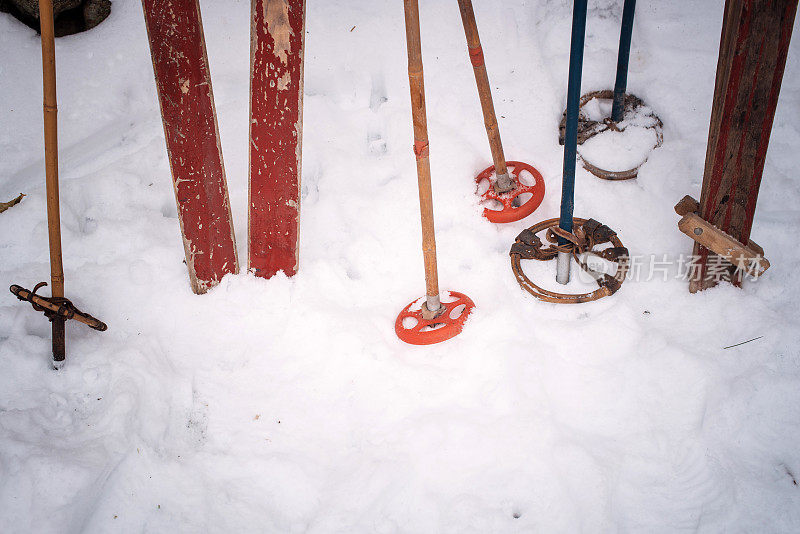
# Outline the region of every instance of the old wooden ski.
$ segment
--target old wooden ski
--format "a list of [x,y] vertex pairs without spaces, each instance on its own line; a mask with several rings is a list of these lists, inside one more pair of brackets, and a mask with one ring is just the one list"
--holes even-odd
[[200,11],[197,0],[142,0],[173,181],[191,286],[195,293],[203,293],[218,283],[225,274],[239,272],[233,226],[226,182]]
[[[744,246],[748,244],[754,219],[757,199],[765,164],[767,151],[798,4],[798,0],[754,3],[746,0],[726,0],[702,189],[698,213],[700,217]],[[697,241],[694,246],[694,256],[699,259],[699,270],[690,281],[690,291],[695,292],[715,285],[730,273],[722,275],[717,268],[719,259]],[[729,278],[734,285],[741,285],[741,270]]]
[[269,277],[282,270],[288,276],[295,275],[298,267],[298,225],[299,221],[302,133],[302,116],[305,0],[251,0],[251,37],[249,215],[248,235],[249,239],[248,267],[258,276]]

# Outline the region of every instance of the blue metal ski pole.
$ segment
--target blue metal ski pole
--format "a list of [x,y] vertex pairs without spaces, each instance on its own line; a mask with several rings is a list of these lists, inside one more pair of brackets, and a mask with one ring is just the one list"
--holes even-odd
[[622,22],[620,36],[616,78],[612,112],[612,121],[619,122],[623,119],[624,113],[624,104],[627,81],[632,32],[636,0],[625,0],[623,10]]
[[[568,232],[573,232],[574,188],[577,149],[577,131],[584,45],[587,8],[587,0],[574,0],[568,84],[567,95],[567,110],[564,155],[561,208],[559,227]],[[570,272],[571,252],[559,252],[557,258],[557,269],[556,278],[559,283],[564,284],[569,283]],[[566,245],[568,241],[560,237],[559,244]]]

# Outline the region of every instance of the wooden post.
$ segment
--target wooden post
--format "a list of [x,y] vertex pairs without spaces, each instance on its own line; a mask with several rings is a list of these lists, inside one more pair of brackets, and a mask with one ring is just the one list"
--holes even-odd
[[186,259],[192,291],[202,294],[218,283],[225,274],[238,272],[239,268],[232,220],[213,97],[209,67],[198,0],[142,0],[164,129]]
[[510,176],[508,172],[492,97],[490,85],[486,68],[473,7],[471,0],[458,0],[459,7],[466,38],[470,60],[472,64],[490,148],[497,177],[494,186],[498,193],[507,192],[514,189],[516,184]]
[[435,312],[440,308],[432,195],[424,85],[419,17],[418,0],[404,0],[405,24],[407,41],[408,67],[414,137],[414,151],[416,158],[420,208],[427,302],[428,311]]
[[[701,218],[744,244],[748,244],[771,130],[792,31],[798,0],[726,0],[723,24],[699,213]],[[709,265],[714,254],[696,242],[693,254],[699,257],[698,276],[690,280],[690,291],[695,292],[715,285],[719,280],[718,273],[710,273]],[[735,285],[741,285],[741,273],[735,273],[730,278]]]
[[[43,104],[46,184],[48,228],[51,275],[51,296],[59,299],[64,298],[64,284],[60,222],[57,125],[57,103],[53,5],[52,0],[39,0],[43,71]],[[56,365],[65,360],[65,318],[55,316],[52,320],[52,343],[53,359]]]

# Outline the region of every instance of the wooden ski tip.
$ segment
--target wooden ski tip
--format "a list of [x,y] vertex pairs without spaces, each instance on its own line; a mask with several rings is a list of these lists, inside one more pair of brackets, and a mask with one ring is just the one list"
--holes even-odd
[[305,0],[285,0],[279,3],[268,0],[253,0],[251,4],[250,113],[248,220],[248,269],[257,276],[268,278],[281,271],[292,277],[298,270],[299,221],[301,196],[303,80],[305,24]]
[[239,270],[233,223],[219,135],[208,61],[198,0],[142,0],[164,132],[164,136],[172,177],[190,284],[193,292],[201,294],[216,286],[226,274],[237,274]]

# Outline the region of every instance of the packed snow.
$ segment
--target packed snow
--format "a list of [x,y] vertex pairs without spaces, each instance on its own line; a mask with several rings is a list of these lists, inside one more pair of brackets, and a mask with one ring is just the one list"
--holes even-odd
[[[658,146],[657,119],[650,108],[639,106],[626,113],[622,120],[614,126],[619,130],[607,129],[588,139],[578,147],[578,153],[582,159],[602,169],[609,171],[624,171],[636,168],[646,161],[651,151]],[[594,98],[581,108],[582,114],[590,120],[600,122],[611,117],[612,100]]]
[[[676,272],[642,272],[610,298],[571,307],[539,302],[519,288],[510,269],[508,249],[521,229],[558,214],[563,149],[556,140],[566,92],[571,4],[565,0],[474,1],[507,158],[532,163],[545,177],[547,192],[539,210],[523,221],[497,227],[482,219],[473,177],[491,161],[456,1],[421,1],[422,34],[441,288],[465,293],[477,303],[461,335],[425,348],[405,344],[393,332],[398,311],[425,293],[401,1],[308,1],[307,18],[300,273],[263,280],[242,272],[201,297],[190,291],[140,2],[115,0],[110,18],[92,31],[57,39],[62,228],[67,297],[110,326],[103,334],[69,322],[66,366],[51,371],[49,322],[8,293],[0,302],[0,532],[381,532],[799,532],[800,523],[800,323],[796,312],[800,289],[795,238],[800,230],[797,146],[800,142],[800,40],[796,23],[752,233],[773,265],[763,278],[740,289],[725,285],[692,296]],[[722,2],[638,1],[628,87],[664,120],[664,145],[651,153],[634,181],[610,183],[577,169],[575,215],[599,220],[614,228],[635,257],[673,261],[691,251],[691,241],[678,231],[672,206],[686,194],[700,194],[723,9]],[[23,201],[0,215],[0,283],[28,286],[49,278],[41,108],[41,58],[38,34],[0,12],[0,202],[25,192]],[[249,1],[201,3],[240,259],[246,259]],[[613,86],[622,1],[590,2],[582,92]],[[549,285],[555,266],[528,262],[526,273]]]

